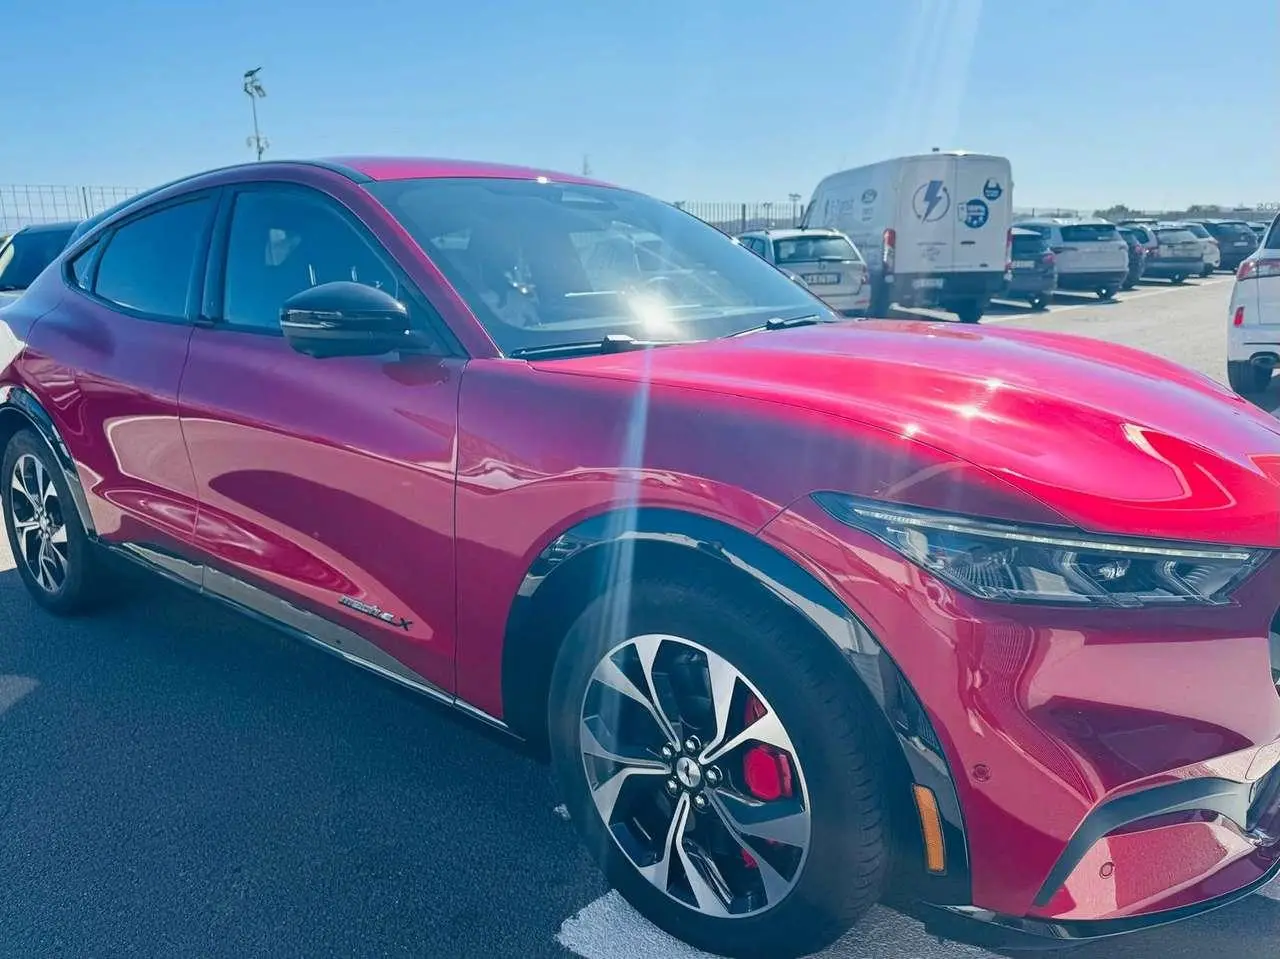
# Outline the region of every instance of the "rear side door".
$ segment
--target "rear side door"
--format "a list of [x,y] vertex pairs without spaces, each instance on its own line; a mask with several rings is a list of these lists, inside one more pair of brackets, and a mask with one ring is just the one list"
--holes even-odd
[[897,194],[899,230],[896,238],[895,259],[895,273],[908,275],[950,272],[954,261],[955,220],[957,199],[954,178],[955,157],[940,156],[914,158],[901,162]]
[[1012,217],[1011,206],[1012,186],[1009,162],[998,157],[967,156],[956,159],[954,176],[956,207],[953,223],[955,245],[953,268],[957,271],[988,272],[1005,270],[1006,243]]
[[198,289],[218,197],[217,190],[183,195],[145,209],[114,227],[69,261],[67,278],[72,288],[33,330],[27,365],[76,462],[92,520],[99,536],[166,564],[175,556],[189,556],[197,511],[195,484],[178,417],[178,396],[198,305]]
[[[296,629],[369,667],[431,692],[454,689],[454,584],[453,509],[459,383],[463,366],[422,299],[366,224],[324,191],[296,184],[271,183],[228,187],[215,235],[204,301],[206,324],[195,330],[180,398],[183,430],[191,452],[200,505],[195,541],[209,557],[205,588]],[[439,348],[415,355],[315,358],[295,352],[282,335],[278,317],[285,300],[304,289],[333,280],[359,281],[386,290],[409,306],[416,325],[438,337]]]

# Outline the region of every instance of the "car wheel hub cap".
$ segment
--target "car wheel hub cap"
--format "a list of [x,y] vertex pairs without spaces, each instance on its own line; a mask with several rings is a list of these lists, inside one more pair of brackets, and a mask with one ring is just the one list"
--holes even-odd
[[[804,775],[791,739],[780,718],[751,682],[725,658],[693,641],[669,635],[648,635],[631,638],[613,648],[594,668],[581,704],[579,739],[583,768],[593,804],[620,850],[643,877],[669,897],[700,913],[722,919],[754,915],[779,904],[799,880],[811,841],[810,806]],[[748,778],[749,756],[762,747],[785,763],[790,775],[789,792],[760,796]]]
[[677,761],[675,769],[676,777],[682,786],[691,790],[696,789],[702,784],[703,778],[702,770],[696,761],[688,757],[682,757]]
[[17,557],[40,588],[49,593],[57,593],[66,581],[69,560],[67,531],[58,494],[48,471],[37,457],[26,454],[18,458],[11,476],[8,490],[9,518],[17,543]]

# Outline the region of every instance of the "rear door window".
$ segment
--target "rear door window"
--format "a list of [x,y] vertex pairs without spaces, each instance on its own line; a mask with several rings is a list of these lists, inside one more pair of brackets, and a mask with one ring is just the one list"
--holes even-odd
[[1181,228],[1174,229],[1159,229],[1155,231],[1159,241],[1162,245],[1163,244],[1196,243],[1196,238],[1189,230]]
[[1041,236],[1014,235],[1013,239],[1012,248],[1013,259],[1017,260],[1036,259],[1042,256],[1047,250],[1045,239]]
[[98,264],[93,293],[108,302],[149,316],[174,319],[186,318],[188,311],[188,297],[198,262],[203,267],[202,249],[206,227],[213,208],[212,197],[204,196],[167,207],[124,224],[109,237]]

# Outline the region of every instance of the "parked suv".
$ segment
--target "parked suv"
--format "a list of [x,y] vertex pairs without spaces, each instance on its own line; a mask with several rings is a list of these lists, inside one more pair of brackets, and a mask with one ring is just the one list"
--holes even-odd
[[1228,310],[1228,380],[1233,390],[1244,395],[1259,393],[1266,389],[1280,360],[1280,225],[1279,219],[1272,223],[1259,249],[1238,266]]
[[1147,257],[1147,249],[1145,242],[1146,232],[1139,228],[1122,226],[1118,228],[1120,234],[1128,245],[1129,269],[1127,276],[1121,286],[1123,290],[1133,289],[1144,274]]
[[1012,262],[1010,280],[1004,292],[1005,298],[1026,300],[1033,310],[1044,310],[1049,302],[1057,285],[1057,272],[1056,259],[1043,236],[1036,231],[1015,227],[1012,231]]
[[1196,221],[1205,227],[1217,240],[1221,250],[1221,269],[1236,270],[1240,264],[1258,248],[1260,242],[1258,237],[1245,221],[1224,219],[1204,219]]
[[[246,164],[189,178],[132,203],[81,235],[0,317],[0,506],[18,573],[34,601],[54,614],[79,613],[112,596],[109,561],[131,561],[532,744],[549,755],[571,820],[610,881],[643,915],[698,947],[728,956],[795,957],[820,951],[892,889],[920,906],[933,933],[995,941],[1088,939],[1164,924],[1249,895],[1280,872],[1280,649],[1270,643],[1280,586],[1280,432],[1270,417],[1206,377],[1147,353],[1089,338],[938,322],[842,321],[814,295],[709,225],[649,197],[570,175],[458,161],[363,159]],[[522,841],[516,836],[458,810],[476,843]]]
[[1038,232],[1045,238],[1056,258],[1059,290],[1095,291],[1100,299],[1110,299],[1121,286],[1129,272],[1128,248],[1114,224],[1104,220],[1079,220],[1055,218],[1018,220],[1016,226]]
[[1203,270],[1204,256],[1201,241],[1181,224],[1160,222],[1150,229],[1157,242],[1155,253],[1147,261],[1145,276],[1169,279],[1174,284],[1181,284],[1189,276],[1200,274]]
[[1192,234],[1200,243],[1202,259],[1200,276],[1207,277],[1219,268],[1221,261],[1221,250],[1217,240],[1201,223],[1194,221],[1184,221],[1177,224]]
[[867,266],[859,250],[843,233],[833,229],[777,229],[749,232],[738,237],[739,242],[767,261],[787,272],[796,275],[832,308],[846,315],[865,316],[869,307],[871,290]]
[[67,243],[75,226],[75,222],[59,222],[31,225],[21,228],[0,243],[0,306],[22,293],[31,283],[57,256]]

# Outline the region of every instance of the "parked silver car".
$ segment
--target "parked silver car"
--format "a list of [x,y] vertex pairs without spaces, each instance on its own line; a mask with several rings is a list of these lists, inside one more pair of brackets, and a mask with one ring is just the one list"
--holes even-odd
[[741,244],[784,271],[797,275],[810,289],[833,309],[848,316],[865,316],[869,310],[871,293],[868,268],[859,250],[847,236],[838,230],[827,228],[808,229],[774,229],[748,232],[736,237]]

